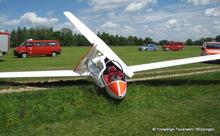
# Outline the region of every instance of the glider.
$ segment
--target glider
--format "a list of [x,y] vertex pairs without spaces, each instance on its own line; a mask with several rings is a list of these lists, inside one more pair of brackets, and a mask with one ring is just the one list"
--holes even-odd
[[70,12],[64,12],[64,14],[69,20],[86,38],[92,45],[91,49],[89,50],[80,62],[75,68],[74,70],[66,70],[44,71],[35,71],[13,72],[0,72],[0,78],[10,78],[33,77],[71,77],[90,76],[98,86],[104,88],[111,97],[115,99],[123,99],[127,92],[127,78],[132,78],[135,72],[137,72],[162,68],[180,65],[195,63],[208,61],[220,59],[220,55],[211,55],[195,57],[167,61],[144,64],[128,66],[111,50],[105,42],[101,39],[76,17]]

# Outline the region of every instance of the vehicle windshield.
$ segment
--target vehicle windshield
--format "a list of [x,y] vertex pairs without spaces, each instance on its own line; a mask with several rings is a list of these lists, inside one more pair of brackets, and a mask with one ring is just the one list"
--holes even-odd
[[142,45],[146,47],[150,46],[150,47],[155,45],[151,44],[144,44],[146,45]]
[[143,45],[141,46],[143,47],[147,47],[149,45],[147,44]]
[[206,47],[208,49],[220,49],[220,43],[215,43],[211,44],[207,44]]
[[25,46],[27,43],[27,41],[26,41],[21,44],[19,45],[21,46]]

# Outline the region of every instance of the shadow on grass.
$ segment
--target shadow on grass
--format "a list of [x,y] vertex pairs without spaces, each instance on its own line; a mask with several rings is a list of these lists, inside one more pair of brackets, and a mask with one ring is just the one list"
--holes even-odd
[[131,82],[128,84],[133,85],[131,84],[140,85],[159,86],[184,86],[188,85],[186,86],[201,85],[220,85],[220,80],[195,80],[191,79],[193,80],[185,79],[156,79],[154,80],[141,81]]
[[[124,99],[118,100],[116,100],[110,97],[107,93],[104,88],[102,88],[98,87],[95,83],[90,80],[82,79],[78,80],[73,80],[61,81],[63,80],[57,81],[44,82],[28,83],[21,83],[10,81],[0,81],[0,86],[2,87],[6,86],[5,87],[11,86],[9,87],[23,87],[27,86],[32,87],[42,87],[49,88],[64,87],[79,86],[83,89],[82,90],[89,92],[91,95],[95,93],[95,94],[99,96],[103,96],[106,100],[112,104],[118,105],[123,102]],[[132,85],[137,85],[156,86],[184,86],[203,85],[220,85],[220,80],[201,80],[177,79],[178,80],[171,79],[158,79],[154,80],[140,81],[134,82],[130,82],[127,84]],[[88,90],[88,86],[91,86],[92,84],[92,88]]]
[[[94,84],[94,86],[97,86],[97,89],[95,89],[100,91],[98,92],[105,92],[103,88],[100,88],[96,85],[91,80],[85,79],[81,79],[77,80],[67,80],[63,81],[63,80],[56,81],[52,81],[48,82],[49,81],[41,82],[32,82],[34,83],[28,82],[22,83],[11,81],[0,81],[0,86],[5,87],[3,86],[18,87],[28,86],[31,87],[43,87],[48,88],[59,87],[78,86],[82,86],[82,87]],[[192,85],[218,85],[220,84],[220,80],[206,80],[182,79],[155,79],[155,80],[137,81],[127,83],[130,85],[134,84],[137,85],[141,85],[158,86],[173,86]]]
[[[110,102],[114,104],[118,104],[122,102],[123,98],[122,100],[116,100],[110,97],[109,96],[105,90],[106,89],[98,87],[95,83],[90,80],[82,79],[78,80],[69,80],[61,81],[63,80],[57,81],[53,81],[47,82],[49,81],[42,82],[26,83],[22,83],[10,81],[0,81],[0,86],[2,87],[6,86],[5,87],[11,86],[9,87],[37,87],[52,88],[67,87],[76,86],[80,86],[82,88],[86,88],[81,90],[90,91],[91,94],[95,93],[99,96],[102,96]],[[85,89],[89,86],[91,86],[91,85],[95,88],[95,90]]]
[[209,61],[203,62],[201,63],[212,64],[220,64],[220,60],[212,60],[214,61]]
[[32,82],[26,82],[22,83],[10,81],[0,81],[0,86],[10,86],[14,87],[12,86],[16,87],[23,86],[38,87],[44,87],[48,88],[55,87],[60,87],[73,86],[77,86],[81,85],[82,86],[91,85],[92,83],[91,81],[87,80],[83,80],[79,79],[81,80],[68,80],[64,81],[60,80],[58,81],[53,81],[47,82],[49,81],[40,82],[36,82],[30,83]]

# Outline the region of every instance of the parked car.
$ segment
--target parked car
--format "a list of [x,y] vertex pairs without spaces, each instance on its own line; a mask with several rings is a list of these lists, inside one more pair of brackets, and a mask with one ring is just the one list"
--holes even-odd
[[220,54],[220,42],[204,42],[201,49],[201,55],[209,55],[216,54]]
[[54,57],[61,53],[61,48],[60,43],[56,40],[34,40],[30,39],[24,42],[19,46],[15,48],[14,53],[15,56],[25,58],[29,56],[34,56],[45,55]]
[[185,43],[181,42],[178,42],[171,41],[167,42],[164,46],[163,44],[162,48],[165,52],[166,51],[183,51],[185,47]]
[[148,44],[141,46],[137,49],[140,51],[156,51],[158,49],[156,45],[154,44]]

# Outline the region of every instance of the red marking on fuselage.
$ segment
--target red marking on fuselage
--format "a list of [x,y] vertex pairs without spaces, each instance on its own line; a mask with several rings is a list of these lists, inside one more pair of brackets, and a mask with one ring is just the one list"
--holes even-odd
[[120,80],[115,80],[117,81],[113,81],[108,84],[107,87],[111,93],[112,93],[117,97],[123,97],[125,95],[127,88],[127,82]]

